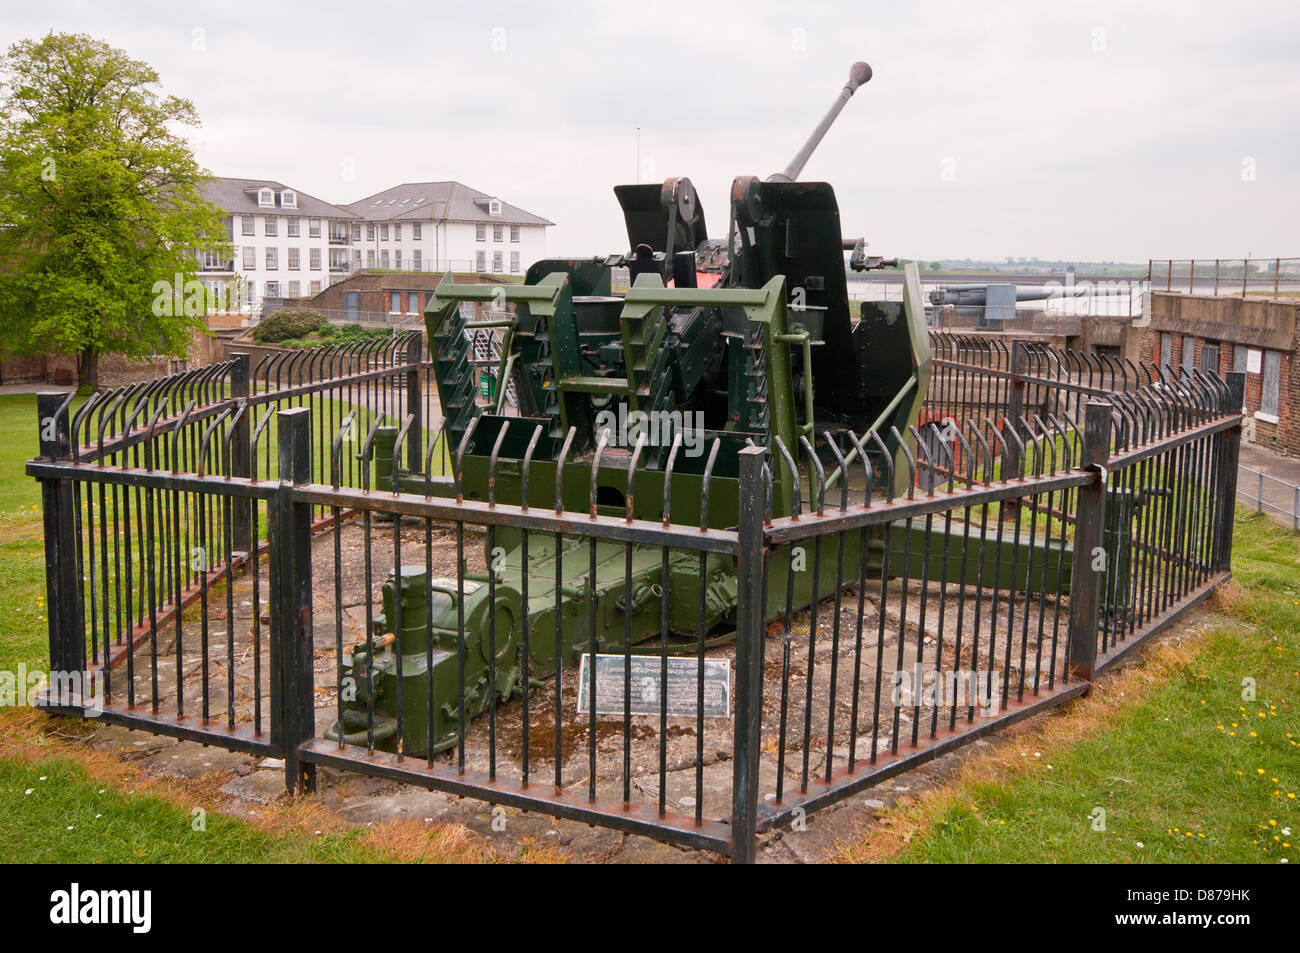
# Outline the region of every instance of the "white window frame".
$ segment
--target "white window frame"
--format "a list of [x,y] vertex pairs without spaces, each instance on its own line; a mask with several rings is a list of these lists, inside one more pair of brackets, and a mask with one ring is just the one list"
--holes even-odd
[[286,189],[281,191],[280,196],[280,204],[281,208],[286,208],[297,209],[297,195],[295,191]]
[[300,233],[300,218],[296,216],[291,216],[286,219],[286,237],[299,237]]
[[510,228],[510,241],[513,243],[519,243],[521,240],[521,228],[517,225],[512,225]]
[[275,201],[274,192],[270,187],[259,188],[258,197],[258,206],[265,208],[275,206]]
[[242,271],[255,271],[257,266],[257,250],[255,246],[244,246],[242,249]]
[[287,270],[296,271],[300,270],[301,255],[299,247],[291,247],[287,249]]
[[309,248],[309,271],[322,271],[322,257],[320,248]]
[[256,217],[249,215],[241,215],[241,234],[244,236],[255,236],[256,232]]

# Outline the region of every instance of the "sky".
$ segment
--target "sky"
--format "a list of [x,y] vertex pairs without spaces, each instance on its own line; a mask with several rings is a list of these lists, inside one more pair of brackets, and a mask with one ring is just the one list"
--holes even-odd
[[834,184],[845,237],[866,237],[871,252],[885,257],[1144,261],[1149,258],[1300,257],[1300,3],[1287,2],[1013,3],[912,2],[590,3],[349,3],[23,2],[0,0],[0,46],[53,31],[89,33],[154,66],[165,91],[192,100],[203,124],[189,134],[198,159],[214,175],[275,179],[333,203],[351,202],[401,182],[454,179],[550,219],[548,254],[585,256],[627,251],[613,185],[687,175],[696,186],[712,237],[725,236],[729,184],[736,175],[768,175],[783,168],[838,94],[855,59],[870,62],[875,76],[853,97],[801,176]]

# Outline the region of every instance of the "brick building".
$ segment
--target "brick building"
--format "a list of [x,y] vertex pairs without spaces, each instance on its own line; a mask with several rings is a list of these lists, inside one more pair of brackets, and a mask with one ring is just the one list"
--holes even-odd
[[1243,432],[1244,438],[1270,450],[1300,457],[1300,424],[1293,413],[1300,399],[1300,300],[1283,298],[1235,297],[1155,291],[1152,295],[1150,323],[1143,331],[1141,358],[1173,371],[1186,365],[1216,371],[1222,376],[1234,371],[1246,373],[1246,420]]

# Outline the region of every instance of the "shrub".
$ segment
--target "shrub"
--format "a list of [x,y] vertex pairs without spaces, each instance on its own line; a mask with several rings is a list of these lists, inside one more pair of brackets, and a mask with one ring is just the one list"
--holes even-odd
[[279,343],[304,337],[329,326],[321,314],[316,311],[305,309],[284,309],[264,318],[254,329],[252,333],[253,340],[259,343]]

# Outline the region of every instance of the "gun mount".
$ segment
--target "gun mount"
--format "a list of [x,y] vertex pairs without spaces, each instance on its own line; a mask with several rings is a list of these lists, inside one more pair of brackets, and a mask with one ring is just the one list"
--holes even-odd
[[[688,178],[615,187],[630,250],[598,259],[542,259],[528,268],[523,284],[466,285],[444,276],[425,312],[453,477],[396,470],[390,485],[419,492],[566,510],[631,517],[718,526],[737,525],[738,452],[748,444],[772,448],[772,513],[781,517],[822,490],[799,484],[786,461],[803,446],[843,465],[867,458],[882,485],[891,473],[901,489],[908,479],[909,427],[916,422],[928,384],[931,360],[918,272],[909,265],[903,302],[865,302],[856,316],[849,309],[844,252],[866,268],[865,242],[842,238],[838,203],[831,184],[796,180],[814,149],[851,96],[872,74],[858,62],[835,103],[784,171],[767,178],[742,175],[731,184],[726,239],[709,239],[700,197]],[[435,704],[426,730],[426,683],[440,702],[457,699],[457,653],[464,654],[468,715],[484,711],[493,695],[508,700],[524,679],[543,678],[581,654],[619,645],[690,636],[685,651],[733,637],[737,582],[731,560],[646,546],[593,542],[564,537],[523,539],[523,532],[499,527],[487,544],[487,574],[448,581],[411,573],[387,582],[378,633],[391,633],[399,616],[408,665],[396,667],[389,644],[371,656],[363,643],[352,651],[348,669],[355,685],[373,685],[375,707],[394,729],[377,742],[415,754],[454,746],[458,724],[448,704]],[[519,417],[480,406],[467,335],[489,326],[503,331],[498,380],[517,389]],[[834,584],[829,559],[819,572],[786,572],[786,559],[772,556],[768,617],[783,608],[787,584],[798,606]],[[882,535],[869,532],[843,552],[846,567],[883,563]],[[331,732],[350,738],[364,726],[367,698]],[[467,316],[466,302],[491,302],[509,317],[480,322]],[[667,590],[674,610],[664,618],[646,606]],[[394,738],[398,698],[409,706],[402,740]],[[432,676],[422,672],[426,638],[436,641]],[[391,456],[396,427],[377,442],[377,457]],[[624,267],[631,279],[626,294],[615,294],[613,276]],[[524,619],[529,631],[557,633],[523,647]],[[496,684],[488,684],[490,644],[496,648]],[[702,604],[696,605],[701,577],[707,581]],[[869,431],[883,438],[864,447]],[[410,683],[397,690],[397,671]]]

